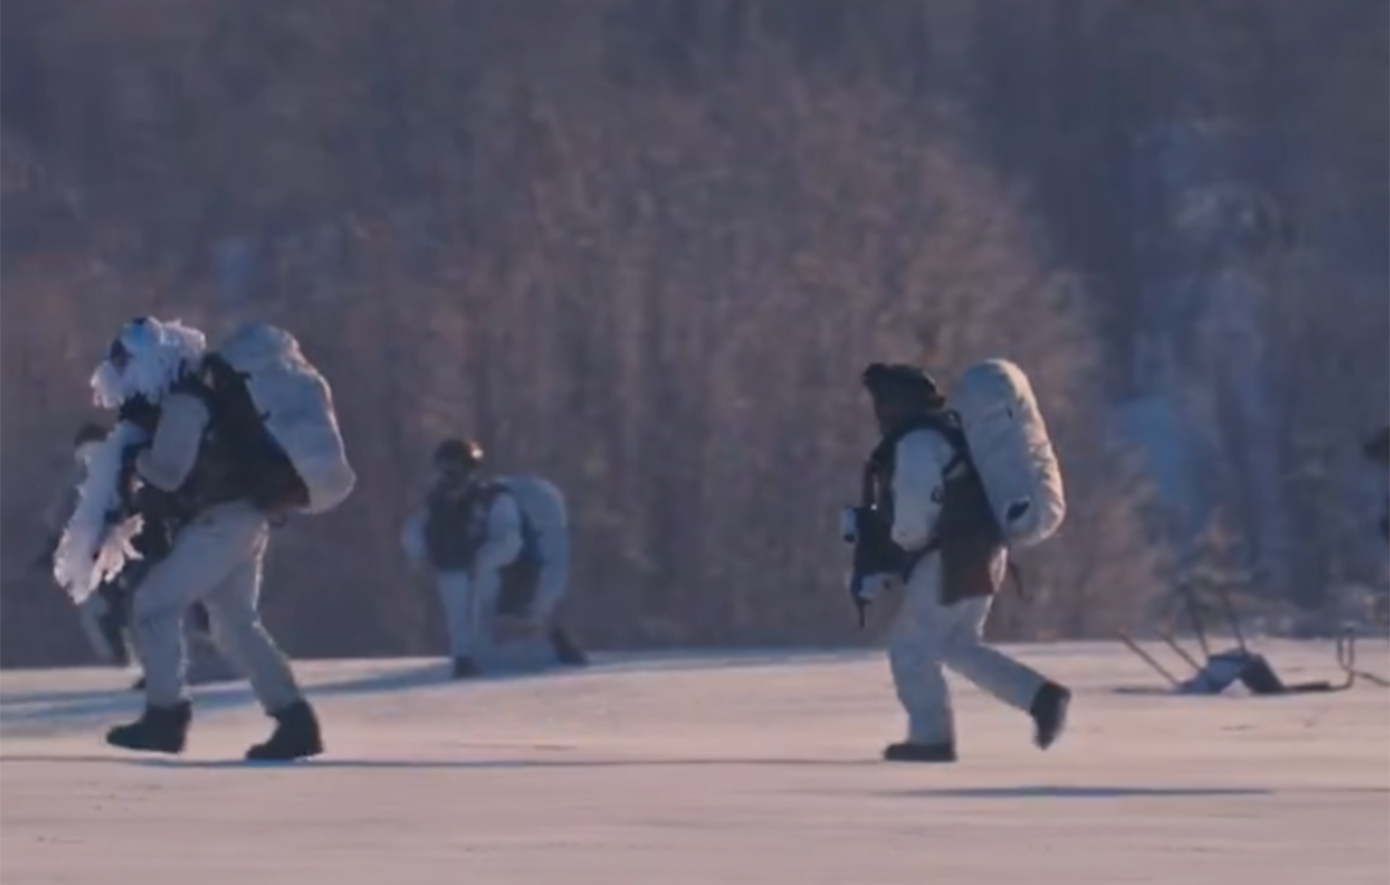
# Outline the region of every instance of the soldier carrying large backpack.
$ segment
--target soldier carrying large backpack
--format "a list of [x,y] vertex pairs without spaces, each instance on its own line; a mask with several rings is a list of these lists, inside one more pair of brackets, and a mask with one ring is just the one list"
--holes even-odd
[[842,534],[856,549],[851,595],[861,610],[886,588],[905,584],[903,603],[890,634],[889,655],[897,694],[908,715],[907,740],[887,746],[884,755],[888,761],[951,762],[957,758],[952,706],[942,667],[948,667],[1014,708],[1028,712],[1035,724],[1035,742],[1045,750],[1063,730],[1070,692],[981,641],[993,597],[1007,574],[1009,546],[1031,546],[1054,533],[1065,511],[1060,473],[1026,376],[1013,364],[994,359],[967,370],[949,404],[931,378],[915,366],[872,364],[862,375],[883,437],[866,463],[862,504],[844,514]]
[[565,501],[556,486],[537,476],[482,476],[483,449],[474,441],[448,438],[437,446],[433,459],[436,477],[423,507],[409,518],[402,532],[402,544],[411,563],[434,571],[445,615],[455,679],[469,678],[481,673],[479,662],[490,646],[493,616],[509,617],[545,634],[560,663],[585,665],[586,658],[557,620],[557,607],[568,589],[569,543]]
[[284,657],[262,625],[256,609],[270,522],[295,513],[321,513],[340,505],[356,484],[338,429],[329,386],[285,330],[259,323],[245,325],[214,351],[207,350],[203,333],[179,323],[143,318],[126,324],[92,379],[98,406],[120,409],[121,418],[89,462],[76,508],[55,554],[55,578],[80,602],[140,555],[130,542],[152,524],[168,535],[169,548],[136,583],[131,600],[131,636],[145,674],[146,709],[138,720],[109,729],[106,742],[125,749],[181,753],[192,717],[183,674],[182,618],[196,600],[206,605],[213,641],[249,679],[255,695],[277,725],[269,740],[248,749],[248,760],[283,760],[315,755],[323,750],[318,722]]

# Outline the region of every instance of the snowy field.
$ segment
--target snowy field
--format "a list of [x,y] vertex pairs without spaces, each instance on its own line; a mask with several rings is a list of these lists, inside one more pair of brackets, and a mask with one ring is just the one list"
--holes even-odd
[[[189,751],[179,759],[121,754],[100,742],[105,726],[138,712],[124,674],[93,670],[4,672],[0,732],[0,882],[4,885],[420,885],[769,883],[847,885],[1122,885],[1384,885],[1390,881],[1390,691],[1365,683],[1343,694],[1272,698],[1194,698],[1118,693],[1117,686],[1159,686],[1159,679],[1117,645],[1061,645],[1017,648],[1022,657],[1077,689],[1070,731],[1048,754],[1031,748],[1027,719],[956,683],[962,762],[954,766],[893,765],[877,761],[882,744],[901,736],[902,721],[881,656],[868,653],[612,656],[585,672],[519,675],[470,684],[449,684],[438,661],[308,662],[298,667],[323,719],[328,753],[305,764],[253,767],[235,761],[269,726],[241,686],[200,689]],[[1286,679],[1336,678],[1331,645],[1266,642],[1262,647]],[[1364,641],[1361,666],[1385,675],[1390,651],[1383,642]]]

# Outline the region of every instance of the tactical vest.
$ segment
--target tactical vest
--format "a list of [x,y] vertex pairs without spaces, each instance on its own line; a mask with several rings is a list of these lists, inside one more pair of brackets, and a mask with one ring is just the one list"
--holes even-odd
[[173,391],[197,397],[204,404],[209,416],[195,465],[177,495],[182,506],[194,515],[218,504],[244,499],[272,518],[308,503],[308,492],[290,460],[268,430],[241,375],[215,353],[205,357],[198,372],[175,385]]
[[[424,534],[426,552],[432,566],[439,571],[462,571],[471,569],[479,551],[487,539],[487,521],[497,495],[509,493],[503,484],[489,481],[472,483],[463,486],[441,483],[431,493],[427,501]],[[500,569],[500,585],[496,608],[499,614],[526,617],[534,601],[543,564],[540,554],[539,537],[532,522],[518,504],[521,525],[522,547],[515,560]]]
[[929,430],[940,434],[952,448],[953,456],[943,471],[941,510],[929,541],[920,551],[915,551],[904,558],[901,573],[905,581],[921,559],[932,552],[941,552],[942,585],[941,602],[946,605],[965,599],[993,595],[1000,587],[993,565],[997,557],[1007,554],[1005,540],[978,474],[970,457],[963,432],[955,415],[950,412],[939,412],[907,422],[886,435],[875,448],[866,463],[864,484],[865,504],[877,508],[891,524],[894,512],[892,485],[898,443],[908,434],[921,430]]
[[478,551],[486,540],[488,514],[496,497],[502,490],[497,484],[490,482],[476,482],[464,484],[441,482],[432,489],[427,499],[424,532],[425,549],[431,564],[437,571],[461,571],[471,569]]

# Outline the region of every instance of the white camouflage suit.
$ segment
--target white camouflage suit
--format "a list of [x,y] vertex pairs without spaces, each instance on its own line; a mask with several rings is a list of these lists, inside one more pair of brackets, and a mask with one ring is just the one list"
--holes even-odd
[[[178,531],[170,555],[153,565],[138,586],[132,598],[131,627],[134,645],[146,677],[146,695],[149,706],[170,707],[185,697],[183,615],[190,604],[200,599],[208,611],[212,639],[219,649],[247,678],[266,712],[279,711],[302,699],[288,662],[261,625],[257,605],[269,527],[265,516],[247,501],[234,501],[210,507]],[[195,465],[209,416],[200,398],[174,392],[162,400],[160,418],[149,449],[139,454],[135,469],[143,480],[170,493],[181,486]]]
[[[889,654],[897,694],[908,715],[908,743],[924,745],[954,744],[953,713],[943,667],[949,668],[1009,705],[1027,712],[1045,677],[982,642],[982,632],[993,599],[989,597],[968,598],[947,606],[941,604],[942,581],[940,552],[931,552],[919,560],[907,580],[903,602],[890,633]],[[923,428],[905,435],[897,444],[892,485],[894,516],[891,539],[908,552],[920,550],[928,543],[940,514],[945,472],[954,452],[943,435]],[[997,585],[1007,566],[1006,554],[1001,553],[993,565]]]
[[[436,570],[437,584],[446,618],[451,654],[456,659],[486,654],[491,645],[490,621],[496,609],[501,588],[501,570],[516,561],[523,548],[523,510],[527,515],[534,533],[541,563],[534,600],[526,618],[535,626],[548,622],[567,588],[569,567],[569,546],[564,499],[556,486],[536,476],[498,477],[494,480],[503,490],[494,497],[486,514],[478,513],[471,518],[485,521],[484,540],[469,570]],[[407,556],[416,567],[431,567],[424,537],[428,511],[422,509],[413,514],[404,525],[401,541]]]

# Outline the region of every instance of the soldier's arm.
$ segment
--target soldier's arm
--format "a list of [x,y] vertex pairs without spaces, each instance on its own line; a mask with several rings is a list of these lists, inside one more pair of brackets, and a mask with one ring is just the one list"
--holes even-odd
[[907,434],[899,441],[896,450],[892,485],[893,499],[893,522],[891,536],[894,543],[906,551],[918,551],[930,541],[940,511],[943,489],[943,470],[942,449],[945,444],[938,434],[924,429]]
[[171,394],[162,402],[159,421],[149,448],[138,455],[136,462],[136,472],[151,485],[165,492],[176,492],[187,478],[195,464],[209,418],[206,407],[198,397],[185,394]]
[[511,563],[520,554],[523,544],[520,513],[513,495],[503,493],[496,496],[487,515],[487,537],[476,556],[475,567],[478,571],[495,571]]

